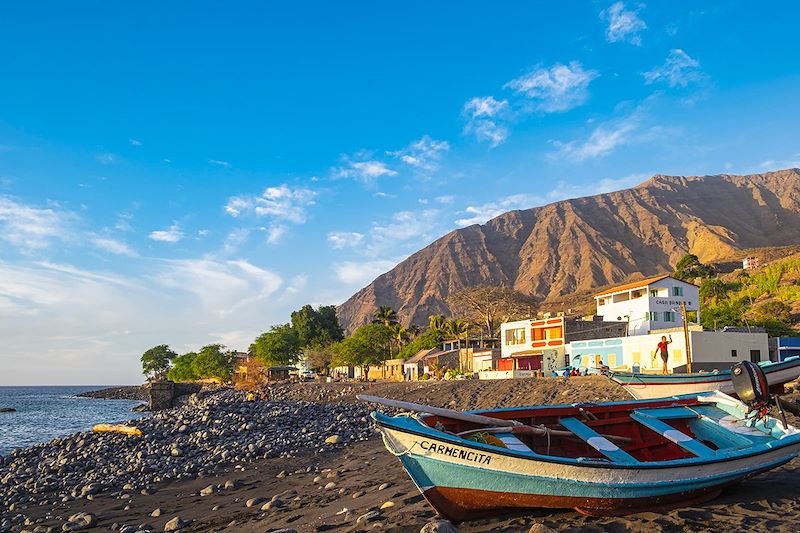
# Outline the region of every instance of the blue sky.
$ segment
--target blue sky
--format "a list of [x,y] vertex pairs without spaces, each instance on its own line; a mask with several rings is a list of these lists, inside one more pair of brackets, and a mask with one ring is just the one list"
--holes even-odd
[[153,344],[168,343],[180,353],[216,341],[238,350],[304,303],[339,303],[400,260],[452,229],[484,221],[504,211],[633,186],[654,174],[750,173],[799,165],[800,61],[795,25],[800,9],[794,2],[774,3],[767,10],[743,1],[712,3],[554,2],[388,2],[312,3],[134,2],[6,3],[0,10],[0,332],[0,384],[50,384],[134,383],[140,379],[138,355]]

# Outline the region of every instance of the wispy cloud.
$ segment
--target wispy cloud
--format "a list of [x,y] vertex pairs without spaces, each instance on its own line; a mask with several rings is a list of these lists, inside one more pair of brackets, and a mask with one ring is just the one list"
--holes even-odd
[[701,70],[699,62],[680,49],[674,49],[669,52],[664,64],[644,73],[643,76],[647,84],[662,82],[667,84],[671,87],[685,87],[689,85],[701,82],[707,79],[706,74]]
[[365,236],[363,233],[355,232],[331,232],[327,234],[327,240],[330,246],[334,249],[354,248],[360,246],[364,241]]
[[283,220],[297,224],[301,224],[306,221],[308,208],[314,205],[318,193],[308,188],[300,187],[293,188],[286,184],[274,187],[268,187],[259,195],[242,195],[229,198],[225,208],[226,213],[233,217],[238,217],[253,213],[256,217],[267,217],[278,220]]
[[573,141],[565,143],[556,141],[552,143],[559,149],[559,154],[578,162],[607,155],[620,146],[629,143],[632,139],[632,134],[640,127],[640,120],[638,114],[633,114],[620,120],[611,121],[597,125],[587,139],[580,141]]
[[143,143],[140,141],[136,139],[131,138],[130,140],[129,138],[129,143],[134,146],[142,146]]
[[174,243],[178,242],[184,238],[184,234],[178,223],[176,222],[166,229],[153,231],[148,235],[151,240],[170,243]]
[[636,173],[619,178],[604,178],[581,184],[576,184],[565,181],[558,181],[553,189],[543,194],[522,193],[503,197],[486,203],[467,206],[463,211],[463,217],[456,220],[455,225],[462,227],[477,224],[482,224],[509,211],[521,209],[528,209],[549,203],[567,199],[594,195],[624,189],[640,183],[649,177],[649,173]]
[[112,153],[103,153],[95,156],[95,159],[99,162],[104,165],[109,165],[115,163],[117,160],[117,156]]
[[231,168],[231,164],[227,161],[214,159],[209,159],[209,164],[220,166],[226,168]]
[[443,155],[451,148],[447,141],[441,141],[433,139],[429,135],[425,135],[418,140],[411,143],[403,149],[395,151],[387,151],[387,155],[391,155],[424,174],[428,174],[437,170]]
[[435,198],[436,201],[444,205],[450,205],[454,203],[455,197],[452,195],[443,195]]
[[71,228],[77,217],[72,213],[51,207],[41,208],[24,204],[9,197],[0,196],[0,240],[4,240],[12,245],[24,250],[30,250],[46,248],[55,240],[67,240],[71,233]]
[[473,135],[479,142],[487,142],[492,148],[500,145],[507,139],[509,132],[507,127],[503,124],[509,111],[509,105],[507,100],[496,100],[492,95],[483,97],[474,97],[465,103],[462,112],[466,120],[463,133]]
[[339,281],[350,285],[365,286],[375,278],[386,271],[390,270],[400,262],[400,260],[374,260],[370,261],[347,261],[334,264],[333,269]]
[[123,255],[131,257],[134,257],[138,254],[126,243],[112,238],[104,237],[97,237],[92,239],[92,244],[96,247],[107,252],[118,255]]
[[557,63],[549,68],[537,67],[526,74],[507,83],[504,87],[512,89],[518,94],[523,95],[535,101],[534,109],[549,113],[566,111],[583,104],[589,99],[588,87],[593,80],[599,76],[598,71],[585,69],[579,61],[573,61],[566,65]]
[[791,168],[800,168],[800,153],[796,153],[786,159],[778,160],[765,160],[758,165],[758,170],[777,170]]
[[369,185],[374,184],[377,179],[386,176],[394,176],[399,173],[388,166],[385,162],[374,159],[368,159],[362,160],[354,159],[349,156],[342,156],[342,166],[338,167],[333,170],[333,177],[340,178],[351,178]]
[[403,243],[410,241],[416,243],[418,239],[425,239],[432,238],[439,233],[438,220],[439,210],[430,208],[417,211],[404,210],[394,213],[388,221],[373,223],[369,233],[370,240],[365,249],[368,254],[378,255]]
[[647,29],[647,25],[639,16],[639,9],[632,10],[626,9],[624,2],[616,2],[607,9],[602,11],[600,15],[601,19],[608,23],[606,31],[606,40],[609,42],[628,42],[637,46],[641,46],[641,39],[640,32]]
[[266,229],[267,233],[267,237],[266,242],[269,244],[279,244],[287,233],[287,227],[283,225],[274,225]]
[[[223,243],[223,254],[230,255],[238,252],[241,247],[247,240],[250,234],[250,230],[246,228],[238,228],[228,233]],[[200,236],[206,235],[204,234]]]

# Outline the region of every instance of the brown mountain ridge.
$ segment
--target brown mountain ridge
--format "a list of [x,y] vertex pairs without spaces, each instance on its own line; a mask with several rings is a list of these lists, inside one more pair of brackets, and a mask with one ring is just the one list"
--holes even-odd
[[688,252],[696,254],[704,262],[718,262],[742,257],[742,250],[800,244],[800,170],[796,168],[752,175],[674,176],[655,175],[644,183],[626,190],[561,201],[535,208],[507,212],[485,223],[454,230],[414,254],[352,296],[337,309],[340,322],[349,332],[369,320],[379,305],[393,306],[403,323],[427,324],[427,317],[434,313],[448,314],[447,295],[465,288],[482,284],[507,286],[544,300],[554,301],[576,292],[585,292],[610,284],[671,271],[675,262]]

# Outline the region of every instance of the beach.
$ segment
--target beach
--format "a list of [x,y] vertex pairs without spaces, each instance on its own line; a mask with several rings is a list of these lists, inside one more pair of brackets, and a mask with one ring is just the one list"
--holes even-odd
[[[364,416],[370,408],[354,398],[359,392],[457,409],[626,399],[625,391],[605,378],[592,376],[566,379],[384,383],[369,386],[358,383],[273,385],[269,402],[243,402],[244,393],[228,389],[213,391],[186,406],[146,417],[139,425],[159,434],[158,442],[136,444],[128,437],[85,434],[42,446],[31,454],[30,468],[43,470],[35,455],[47,456],[57,449],[82,440],[87,447],[100,440],[105,449],[119,454],[109,461],[105,476],[72,471],[67,487],[41,486],[34,492],[15,489],[36,483],[32,472],[12,470],[13,458],[6,457],[0,470],[3,510],[0,531],[61,531],[71,515],[90,512],[96,519],[95,531],[163,531],[170,521],[186,531],[264,532],[269,531],[418,531],[436,517],[395,458],[387,452]],[[522,531],[795,531],[800,517],[798,459],[785,466],[726,489],[720,497],[705,504],[659,513],[643,513],[617,518],[587,517],[571,511],[533,511],[456,525],[463,532]],[[221,428],[221,442],[191,452],[192,433],[202,435],[228,414],[241,424],[243,413],[258,425],[269,418],[275,424],[228,432]],[[136,448],[147,445],[153,455],[167,455],[150,463],[136,458]],[[252,442],[265,442],[271,451],[250,452]],[[182,455],[174,458],[170,452],[177,442]],[[162,465],[162,472],[152,471],[154,465]],[[213,414],[206,422],[202,421],[206,412]],[[219,448],[229,452],[224,460]]]

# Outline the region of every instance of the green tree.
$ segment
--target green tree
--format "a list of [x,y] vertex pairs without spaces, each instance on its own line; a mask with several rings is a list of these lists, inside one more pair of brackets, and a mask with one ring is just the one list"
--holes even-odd
[[174,357],[173,362],[173,366],[168,370],[167,377],[173,381],[193,381],[199,379],[193,369],[193,362],[197,355],[194,351]]
[[299,335],[290,324],[275,325],[268,331],[261,334],[250,347],[250,352],[256,357],[267,367],[293,364],[297,361],[301,353],[302,345]]
[[388,306],[380,306],[378,310],[374,313],[372,322],[375,324],[381,324],[388,327],[398,323],[398,319],[396,311],[392,307]]
[[784,302],[777,300],[769,300],[760,303],[753,307],[746,313],[747,317],[755,322],[764,322],[774,320],[786,323],[792,319],[792,308]]
[[325,346],[312,346],[303,349],[303,354],[310,368],[326,375],[328,375],[333,357],[333,350],[331,345]]
[[703,280],[699,289],[699,295],[703,304],[709,303],[722,300],[727,297],[728,291],[726,284],[721,280],[717,278],[708,278]]
[[321,306],[315,309],[310,305],[306,305],[291,314],[291,326],[297,334],[302,347],[317,346],[325,346],[343,339],[344,333],[338,321],[335,306]]
[[365,379],[368,373],[369,366],[381,364],[390,357],[390,348],[394,337],[392,329],[381,323],[363,325],[359,328],[349,337],[331,346],[333,353],[333,366],[356,366],[361,367]]
[[459,348],[461,347],[461,339],[463,336],[466,340],[469,330],[469,324],[465,321],[461,319],[453,319],[446,322],[445,333],[449,336],[457,339]]
[[428,317],[429,321],[429,329],[440,331],[442,331],[445,326],[446,322],[446,316],[439,314],[433,314]]
[[444,336],[442,330],[430,328],[428,330],[417,337],[411,342],[403,347],[398,355],[399,358],[408,359],[420,351],[435,348],[441,346]]
[[143,374],[149,378],[159,378],[164,376],[170,368],[170,362],[178,355],[167,346],[162,344],[149,349],[142,354],[141,359]]
[[711,269],[707,266],[701,263],[697,255],[693,254],[687,253],[675,264],[675,270],[672,275],[674,278],[685,281],[692,280],[699,277],[702,278],[708,277],[711,273]]
[[231,354],[224,351],[224,347],[219,344],[212,344],[203,347],[197,354],[192,361],[191,366],[193,373],[200,379],[215,379],[224,382],[230,379],[233,369],[233,360]]

